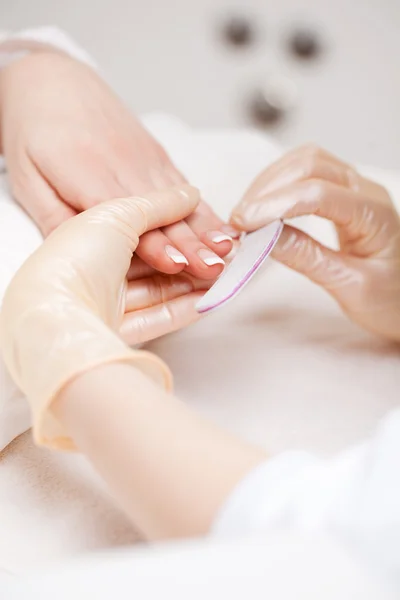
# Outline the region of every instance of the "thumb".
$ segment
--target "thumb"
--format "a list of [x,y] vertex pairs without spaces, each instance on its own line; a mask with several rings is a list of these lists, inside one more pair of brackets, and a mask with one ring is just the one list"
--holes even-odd
[[322,245],[304,232],[291,226],[285,225],[281,235],[272,253],[272,257],[279,262],[304,275],[315,283],[323,287],[328,291],[340,302],[344,302],[346,292],[352,284],[359,281],[359,273],[351,259]]
[[131,238],[140,237],[145,232],[177,222],[185,218],[195,210],[200,200],[200,193],[198,189],[183,183],[183,185],[159,191],[150,192],[144,195],[118,199],[105,202],[83,213],[88,222],[104,222],[109,224],[113,222],[117,229],[123,229]]

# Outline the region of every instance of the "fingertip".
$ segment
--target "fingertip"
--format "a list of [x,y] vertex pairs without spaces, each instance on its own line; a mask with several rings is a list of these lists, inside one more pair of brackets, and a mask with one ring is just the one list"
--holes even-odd
[[189,263],[185,255],[174,246],[171,245],[169,240],[159,229],[145,234],[140,238],[136,253],[145,263],[160,272],[170,275],[178,274],[186,268]]
[[225,257],[232,249],[233,245],[233,241],[230,235],[221,232],[217,232],[211,231],[200,235],[200,240],[210,248],[214,252],[220,257]]
[[235,228],[242,232],[252,232],[270,223],[279,217],[270,215],[270,210],[267,215],[266,207],[261,203],[254,203],[240,210],[236,210],[231,214],[230,222]]
[[160,256],[156,259],[154,263],[155,267],[154,268],[162,273],[170,275],[178,274],[184,271],[188,267],[189,263],[185,256],[184,256],[175,249],[167,245],[164,249],[164,256]]
[[229,220],[229,224],[231,225],[240,232],[247,231],[248,227],[248,225],[245,220],[243,214],[240,212],[234,211],[231,215],[230,219]]
[[221,226],[221,230],[232,238],[232,240],[236,240],[240,238],[241,232],[238,228],[235,227],[230,224],[222,224]]
[[185,270],[185,265],[181,264],[177,264],[172,261],[161,261],[158,263],[156,263],[155,269],[161,273],[162,273],[166,275],[175,275],[179,274]]
[[176,275],[182,272],[186,269],[186,264],[178,264],[174,262],[174,261],[167,257],[161,256],[156,257],[152,257],[147,260],[151,262],[151,266],[157,271],[166,275]]
[[201,261],[196,261],[195,266],[192,262],[185,270],[190,274],[199,279],[207,281],[217,279],[223,271],[225,266],[225,263],[209,264],[204,263]]
[[201,198],[199,189],[186,183],[171,188],[176,191],[179,195],[197,206]]
[[173,314],[174,326],[175,330],[186,326],[200,319],[202,315],[196,310],[196,305],[205,292],[193,292],[172,300],[168,303],[170,312]]
[[167,244],[164,249],[165,253],[170,260],[176,265],[180,265],[183,269],[184,267],[189,265],[189,262],[184,254],[179,251],[178,249],[173,246],[169,244]]

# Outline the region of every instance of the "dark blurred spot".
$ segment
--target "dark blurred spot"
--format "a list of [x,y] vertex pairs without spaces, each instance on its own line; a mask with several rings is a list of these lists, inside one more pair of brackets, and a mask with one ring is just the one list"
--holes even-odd
[[284,118],[286,111],[280,106],[276,102],[272,102],[268,97],[268,95],[260,91],[256,91],[253,95],[248,104],[248,108],[250,119],[254,124],[260,127],[268,127],[276,125]]
[[231,46],[240,47],[250,46],[254,42],[255,36],[255,29],[251,21],[244,17],[232,17],[223,24],[222,31],[223,38],[226,43]]
[[306,29],[299,30],[295,31],[289,36],[288,43],[291,54],[300,59],[305,60],[312,60],[318,58],[322,52],[322,45],[317,33]]

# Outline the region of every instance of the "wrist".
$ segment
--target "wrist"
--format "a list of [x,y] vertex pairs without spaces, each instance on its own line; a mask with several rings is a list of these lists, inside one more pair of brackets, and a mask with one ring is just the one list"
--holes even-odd
[[32,89],[44,85],[48,82],[52,82],[58,72],[62,76],[62,69],[64,64],[75,62],[70,57],[63,55],[56,50],[48,49],[34,52],[21,52],[11,61],[2,67],[0,63],[0,154],[3,154],[5,150],[4,136],[6,128],[7,116],[15,105],[16,98],[20,99],[21,95],[30,94]]
[[147,538],[154,539],[200,535],[208,531],[225,500],[236,486],[256,465],[265,460],[265,452],[225,433],[195,414],[182,402],[158,387],[138,370],[128,365],[113,364],[97,368],[77,378],[62,391],[52,407],[54,414],[68,432],[81,452],[85,455],[108,484],[110,491],[135,524]]
[[[116,363],[126,363],[134,366],[163,388],[169,390],[172,385],[171,373],[163,361],[154,355],[144,351],[131,349],[105,324],[103,320],[84,307],[63,301],[59,298],[52,303],[49,296],[48,304],[22,310],[16,305],[11,286],[6,295],[1,316],[1,331],[3,340],[4,360],[14,380],[27,397],[32,407],[34,440],[37,444],[60,449],[75,450],[74,445],[61,425],[54,417],[51,408],[55,400],[66,386],[82,375],[99,367]],[[36,290],[32,290],[31,298],[35,297]]]
[[87,432],[86,419],[92,419],[98,417],[100,413],[118,413],[119,399],[121,394],[128,397],[129,403],[133,404],[136,398],[141,397],[140,389],[142,380],[145,376],[131,364],[122,361],[99,365],[75,376],[62,388],[53,402],[50,410],[68,433],[75,441],[79,441]]

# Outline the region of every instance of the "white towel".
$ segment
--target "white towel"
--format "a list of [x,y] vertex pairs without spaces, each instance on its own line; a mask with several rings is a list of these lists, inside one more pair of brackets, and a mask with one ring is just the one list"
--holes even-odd
[[[274,452],[292,448],[331,453],[363,438],[374,428],[379,418],[399,403],[400,354],[398,350],[360,330],[343,317],[335,303],[321,290],[301,277],[271,262],[266,270],[230,305],[183,332],[157,340],[150,347],[166,360],[175,374],[177,393],[199,411],[232,430]],[[83,459],[33,448],[29,432],[22,435],[3,452],[0,461],[0,567],[19,572],[92,549],[133,543],[137,537],[133,528],[113,505],[103,487]],[[225,217],[254,176],[280,153],[268,139],[250,131],[194,131],[172,118],[154,115],[144,120],[192,183],[200,187],[206,200]],[[0,202],[0,247],[1,265],[0,286],[2,290],[15,269],[40,241],[37,231],[27,218],[5,195],[3,178]],[[3,444],[25,427],[27,416],[23,399],[5,382],[3,373],[1,404]],[[333,240],[330,225],[311,219],[304,224],[319,238]],[[368,171],[392,188],[394,196],[400,199],[400,178],[395,175]]]

